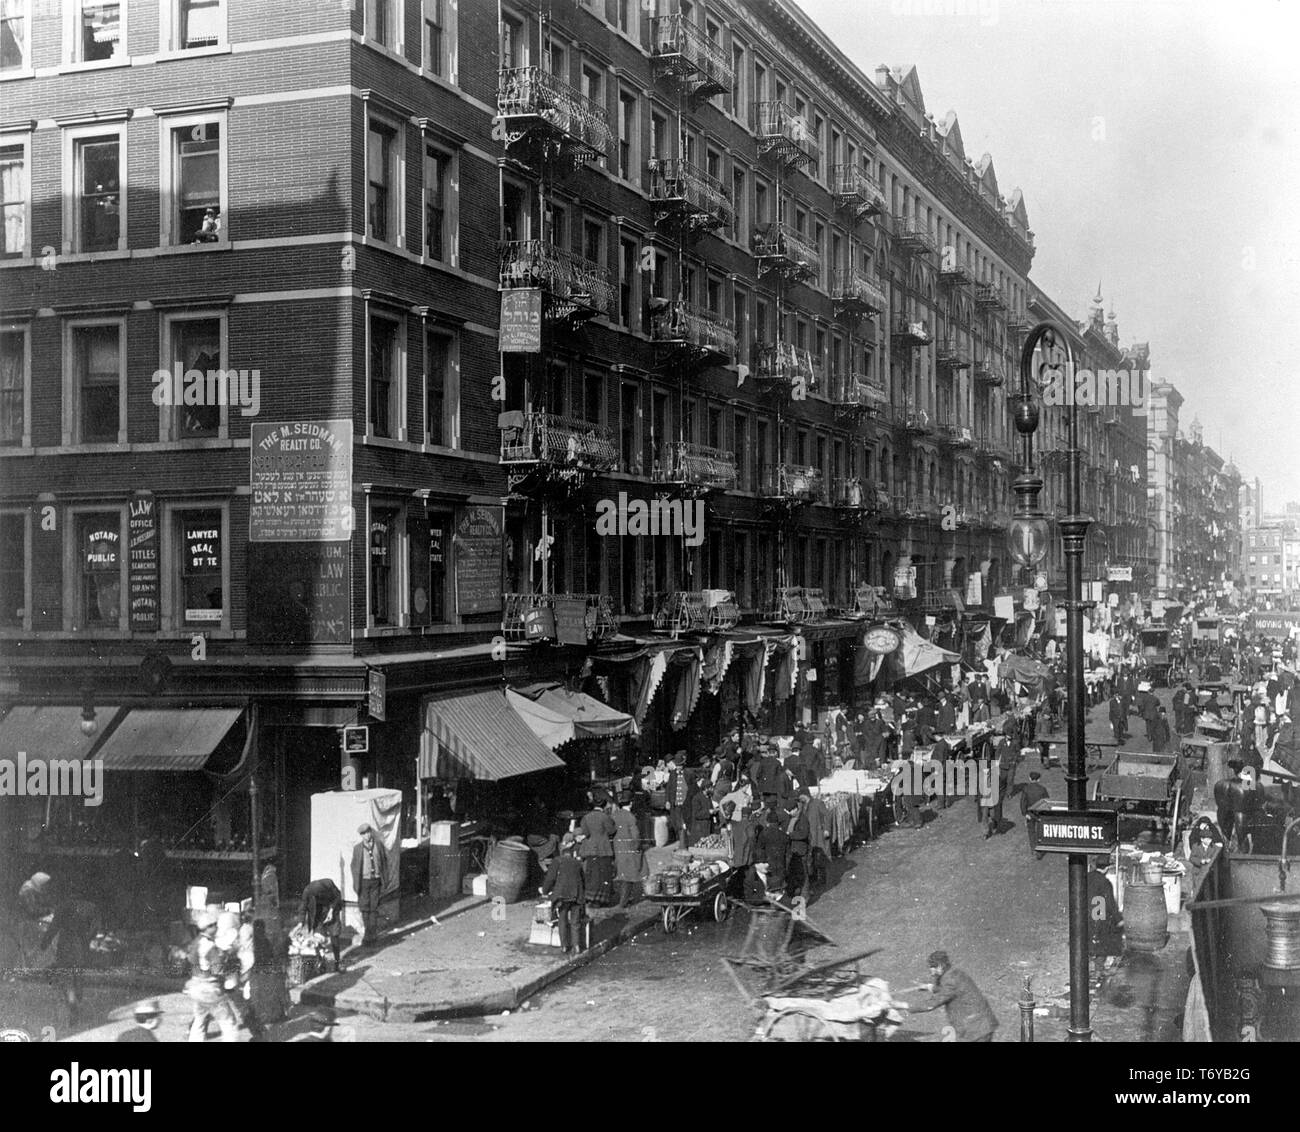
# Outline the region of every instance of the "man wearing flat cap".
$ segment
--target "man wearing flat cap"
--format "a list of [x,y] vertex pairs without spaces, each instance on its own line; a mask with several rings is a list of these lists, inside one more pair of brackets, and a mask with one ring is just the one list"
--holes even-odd
[[354,846],[351,863],[351,875],[364,927],[362,946],[374,946],[378,938],[378,911],[387,870],[387,854],[384,846],[369,823],[363,823],[358,829],[361,840]]

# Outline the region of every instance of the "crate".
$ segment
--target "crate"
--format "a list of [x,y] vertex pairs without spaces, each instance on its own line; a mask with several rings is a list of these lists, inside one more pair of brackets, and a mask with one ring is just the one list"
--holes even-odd
[[323,961],[319,956],[314,956],[298,954],[292,954],[288,957],[287,980],[290,987],[300,987],[322,973]]

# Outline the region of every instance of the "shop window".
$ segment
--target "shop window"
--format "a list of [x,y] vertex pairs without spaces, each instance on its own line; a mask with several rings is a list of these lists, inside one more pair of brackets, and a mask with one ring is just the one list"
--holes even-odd
[[0,628],[23,628],[26,622],[28,598],[27,540],[28,524],[26,512],[1,512],[0,517]]
[[121,543],[121,516],[119,511],[79,514],[76,525],[76,544],[80,560],[77,608],[80,618],[80,627],[84,629],[118,629],[121,623],[124,564]]
[[185,626],[220,628],[225,616],[225,585],[223,569],[223,515],[219,509],[183,510],[178,517],[178,544],[180,551],[180,575],[178,621]]

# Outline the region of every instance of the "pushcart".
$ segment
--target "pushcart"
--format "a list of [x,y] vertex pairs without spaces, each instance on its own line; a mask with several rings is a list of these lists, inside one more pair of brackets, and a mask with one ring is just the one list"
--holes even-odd
[[1184,757],[1180,754],[1171,755],[1126,752],[1118,754],[1092,787],[1092,800],[1113,803],[1118,811],[1122,836],[1125,825],[1153,829],[1161,834],[1169,847],[1173,846],[1189,815],[1191,799]]
[[715,922],[722,923],[728,918],[733,900],[743,889],[744,869],[733,869],[701,881],[698,893],[648,894],[646,899],[661,909],[660,915],[662,928],[665,933],[675,933],[680,922],[692,913],[708,914]]
[[885,1041],[902,1023],[907,1004],[893,1001],[885,982],[863,975],[857,964],[876,952],[872,950],[797,970],[758,995],[751,992],[742,977],[744,966],[737,958],[724,958],[723,963],[749,1005],[759,1013],[754,1039],[760,1042],[848,1041]]
[[748,1000],[762,994],[773,993],[812,969],[806,954],[810,949],[823,945],[837,946],[834,940],[809,919],[803,905],[798,900],[792,905],[769,897],[765,904],[756,906],[746,905],[748,920],[744,938],[737,953],[728,959],[728,970]]

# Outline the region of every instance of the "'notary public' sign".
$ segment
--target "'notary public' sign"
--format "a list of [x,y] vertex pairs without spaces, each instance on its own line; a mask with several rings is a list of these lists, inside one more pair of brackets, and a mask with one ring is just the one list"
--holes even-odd
[[132,632],[156,632],[159,627],[159,546],[156,502],[152,495],[138,495],[129,502],[128,537],[129,624]]
[[251,426],[251,467],[250,542],[341,542],[351,538],[352,424],[348,419],[275,423],[254,422]]
[[1028,812],[1031,823],[1030,838],[1033,848],[1038,851],[1081,854],[1110,852],[1118,842],[1118,813],[1113,810],[1094,810],[1074,811],[1062,809],[1042,809],[1035,807]]

